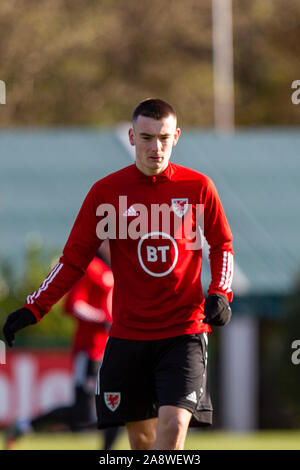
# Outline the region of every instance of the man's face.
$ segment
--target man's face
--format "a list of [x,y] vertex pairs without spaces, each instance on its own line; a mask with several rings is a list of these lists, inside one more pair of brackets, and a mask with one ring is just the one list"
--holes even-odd
[[176,120],[174,116],[170,115],[167,117],[160,120],[156,120],[151,118],[139,115],[133,126],[129,131],[129,138],[131,145],[136,146],[136,164],[139,170],[148,175],[155,175],[164,171],[168,164],[172,151],[173,146],[175,146],[180,136],[180,129],[176,127]]

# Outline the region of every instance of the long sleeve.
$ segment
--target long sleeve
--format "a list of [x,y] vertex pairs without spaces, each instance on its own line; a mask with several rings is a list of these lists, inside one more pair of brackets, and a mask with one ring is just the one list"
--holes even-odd
[[25,307],[32,311],[38,321],[45,315],[58,300],[63,297],[75,283],[81,278],[90,262],[96,253],[101,241],[96,234],[96,226],[99,219],[96,215],[96,211],[97,207],[95,194],[96,190],[94,185],[89,192],[84,201],[76,219],[68,239],[58,263],[52,270],[40,286],[38,290],[27,296]]
[[231,288],[233,273],[233,261],[232,234],[223,208],[216,188],[213,182],[209,179],[205,197],[204,214],[204,235],[210,248],[209,256],[211,272],[211,282],[207,294],[218,293],[225,295],[230,303],[234,297]]
[[97,323],[111,323],[112,319],[111,314],[111,306],[109,302],[110,301],[114,282],[113,274],[103,261],[98,258],[94,258],[89,265],[84,275],[70,290],[66,296],[64,305],[66,313],[67,312],[81,321]]

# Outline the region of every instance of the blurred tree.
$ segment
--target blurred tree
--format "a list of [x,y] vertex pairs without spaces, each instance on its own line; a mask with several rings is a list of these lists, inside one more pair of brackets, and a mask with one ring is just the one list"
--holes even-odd
[[[185,126],[213,126],[213,111],[211,2],[194,0],[170,0],[166,3],[159,0],[101,0],[12,0],[0,3],[0,77],[7,84],[7,104],[1,107],[0,122],[1,126],[94,125],[108,125],[130,118],[133,105],[148,96],[159,96],[173,102]],[[299,110],[290,100],[292,81],[298,78],[298,45],[300,34],[300,5],[298,0],[255,0],[248,2],[233,0],[233,8],[236,102],[236,115],[237,125],[299,124]]]
[[[26,300],[26,296],[36,290],[57,262],[57,253],[44,253],[43,246],[38,238],[32,238],[27,245],[25,267],[23,273],[16,278],[11,266],[7,261],[0,264],[0,327],[2,333],[2,328],[9,313],[23,306]],[[62,301],[59,301],[51,310],[38,324],[24,329],[17,333],[16,337],[15,346],[47,346],[68,345],[74,326],[72,321],[67,315],[63,315]]]
[[280,125],[284,126],[300,124],[300,107],[291,103],[291,85],[293,81],[299,78],[299,57],[298,46],[300,35],[300,4],[298,0],[292,0],[288,2],[281,0],[254,0],[250,2],[244,2],[240,0],[233,0],[234,12],[234,50],[236,93],[236,107],[238,124],[250,126],[273,125]]
[[[170,0],[166,3],[159,0],[113,0],[12,0],[0,3],[0,77],[7,84],[7,104],[1,107],[0,122],[1,126],[96,125],[108,125],[130,118],[133,105],[148,96],[159,96],[173,102],[185,126],[213,126],[211,2],[194,0]],[[272,0],[245,2],[241,0],[233,0],[237,125],[299,124],[299,110],[290,100],[292,81],[298,78],[298,54],[300,7],[298,0]]]

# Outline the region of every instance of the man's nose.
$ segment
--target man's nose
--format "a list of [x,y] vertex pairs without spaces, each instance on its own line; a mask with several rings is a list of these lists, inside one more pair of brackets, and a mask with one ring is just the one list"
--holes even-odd
[[153,139],[153,150],[158,151],[160,151],[162,146],[162,144],[159,138],[155,139],[157,138]]

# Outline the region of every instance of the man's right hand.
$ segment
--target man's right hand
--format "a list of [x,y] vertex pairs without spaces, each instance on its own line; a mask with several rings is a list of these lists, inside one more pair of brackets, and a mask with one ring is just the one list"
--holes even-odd
[[28,308],[22,308],[15,311],[8,316],[3,328],[3,333],[6,341],[9,347],[13,347],[15,337],[15,333],[19,330],[35,323],[37,323],[36,317],[34,315]]

